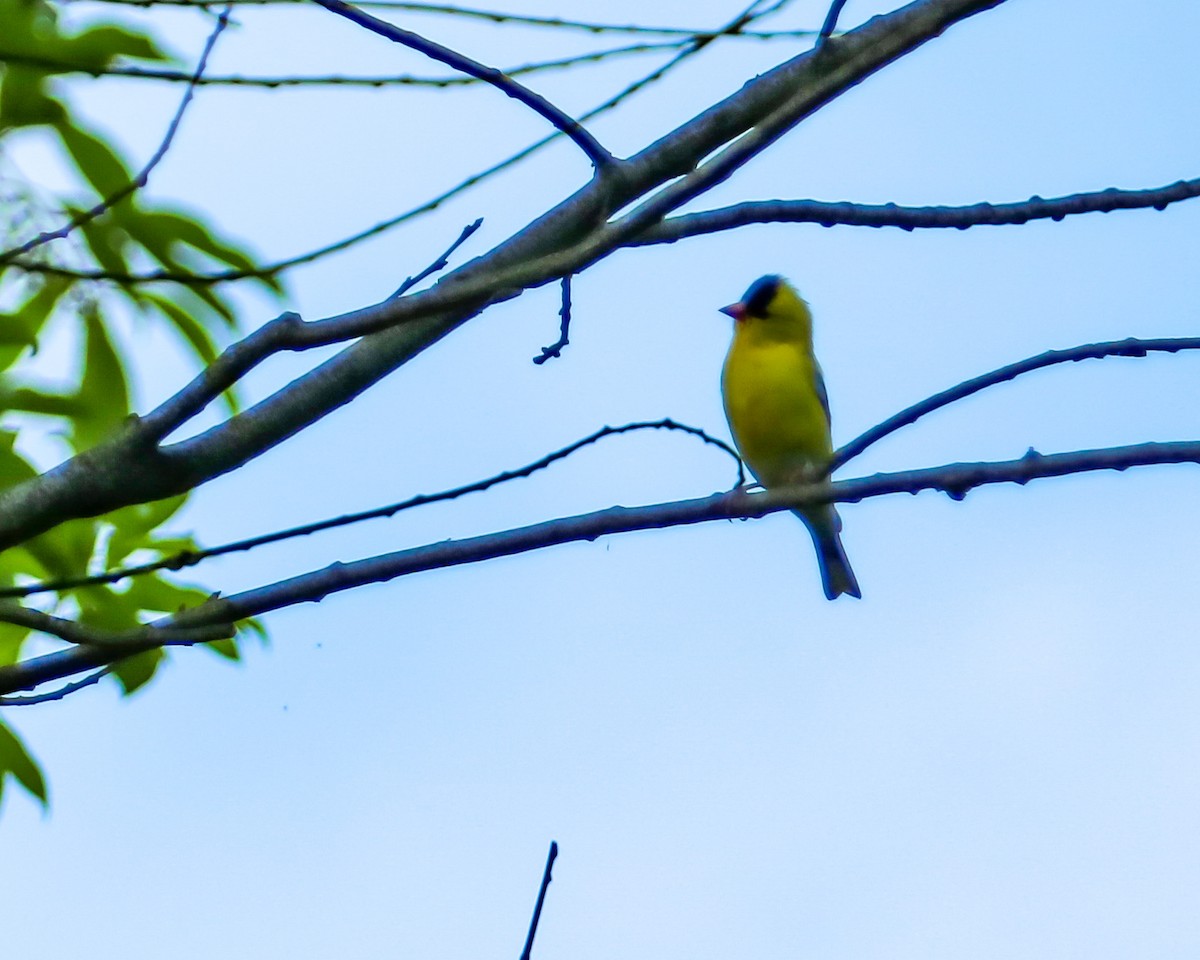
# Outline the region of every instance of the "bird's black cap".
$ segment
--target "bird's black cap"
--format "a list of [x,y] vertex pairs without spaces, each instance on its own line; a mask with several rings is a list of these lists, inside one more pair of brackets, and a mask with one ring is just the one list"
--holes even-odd
[[765,317],[769,305],[774,298],[782,282],[782,277],[778,275],[765,275],[757,280],[747,289],[741,301],[744,306],[746,314],[757,317]]

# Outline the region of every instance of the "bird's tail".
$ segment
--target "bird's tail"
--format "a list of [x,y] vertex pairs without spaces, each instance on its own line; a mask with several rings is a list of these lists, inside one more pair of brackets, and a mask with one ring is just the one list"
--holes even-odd
[[861,599],[861,592],[844,550],[840,537],[841,522],[835,510],[830,507],[816,514],[797,512],[808,528],[813,538],[825,596],[832,601],[844,594]]

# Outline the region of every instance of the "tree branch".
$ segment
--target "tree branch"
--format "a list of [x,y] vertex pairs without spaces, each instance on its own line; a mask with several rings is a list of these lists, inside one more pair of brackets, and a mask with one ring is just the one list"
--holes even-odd
[[[1016,460],[951,464],[840,481],[812,483],[755,494],[737,490],[696,499],[635,507],[618,507],[462,540],[448,540],[348,563],[341,563],[228,597],[216,598],[151,626],[162,630],[226,624],[304,602],[318,602],[332,594],[421,572],[516,555],[570,542],[589,541],[608,535],[721,520],[759,518],[772,513],[825,503],[854,503],[886,495],[934,490],[960,501],[976,487],[1001,483],[1025,484],[1033,480],[1104,470],[1122,471],[1135,466],[1188,463],[1200,464],[1200,441],[1143,444],[1045,455],[1032,450]],[[0,696],[103,666],[144,647],[123,649],[74,648],[0,668]]]
[[1161,211],[1171,204],[1200,196],[1199,178],[1155,188],[1129,190],[1114,188],[1048,199],[1035,196],[1026,201],[1003,204],[979,203],[963,206],[899,206],[894,204],[870,205],[845,202],[824,202],[812,200],[785,200],[746,202],[718,209],[673,217],[645,231],[630,244],[636,246],[666,243],[754,224],[775,223],[816,223],[826,227],[838,225],[900,228],[906,230],[933,228],[965,229],[985,225],[1017,225],[1040,219],[1061,220],[1068,216],[1094,212],[1108,213],[1117,210],[1151,208]]
[[822,46],[832,35],[836,28],[841,11],[847,0],[833,0],[824,22],[820,29],[817,42],[818,46]]
[[81,587],[115,583],[128,578],[162,570],[178,570],[196,565],[206,559],[251,549],[373,519],[390,517],[407,510],[439,502],[446,502],[511,481],[525,478],[606,438],[649,429],[683,432],[721,450],[734,460],[738,468],[734,487],[744,485],[746,479],[741,459],[731,446],[701,429],[666,418],[655,421],[637,421],[617,427],[606,426],[585,437],[519,468],[502,472],[485,479],[428,495],[417,495],[401,502],[235,541],[206,549],[186,551],[148,563],[86,576],[65,578],[0,589],[0,599],[20,598]]
[[0,697],[0,708],[18,706],[30,706],[64,699],[69,695],[93,685],[111,672],[112,667],[104,667],[94,672],[81,680],[68,684],[59,689],[38,695],[15,697]]
[[540,365],[552,358],[560,358],[562,351],[569,343],[569,334],[571,319],[571,295],[570,274],[561,279],[561,303],[559,312],[560,320],[560,333],[558,338],[553,344],[542,348],[541,353],[533,358],[534,363]]
[[125,649],[132,647],[142,648],[170,644],[192,644],[231,638],[235,632],[230,624],[208,624],[195,628],[149,625],[139,628],[118,632],[102,630],[11,603],[0,603],[0,621],[48,634],[69,643],[86,646]]
[[901,411],[866,431],[836,452],[829,469],[832,473],[885,437],[930,413],[995,385],[1012,380],[1021,375],[1057,364],[1110,357],[1128,357],[1143,358],[1150,352],[1176,353],[1183,351],[1200,349],[1200,338],[1174,338],[1142,339],[1128,338],[1123,340],[1087,344],[1059,350],[1052,350],[999,368],[963,382],[929,397]]
[[[364,8],[399,10],[430,14],[443,14],[460,17],[480,19],[496,24],[512,23],[529,26],[576,30],[593,34],[615,33],[622,34],[646,34],[676,36],[694,36],[713,35],[711,31],[686,27],[625,24],[524,15],[505,11],[485,10],[466,7],[395,0],[363,0],[357,5]],[[102,0],[106,3],[144,7],[161,6],[176,6],[206,8],[216,4],[217,0]],[[229,0],[233,4],[239,6],[256,6],[300,4],[307,0]],[[797,34],[812,36],[816,31],[791,31]],[[764,35],[775,36],[777,31],[766,31]],[[749,31],[748,36],[760,35]]]
[[519,960],[530,960],[532,949],[545,899],[546,893],[552,878],[552,868],[558,854],[558,844],[552,840],[550,847],[540,886],[525,943]]
[[616,165],[618,161],[580,124],[546,99],[495,68],[483,65],[449,48],[372,16],[341,0],[312,0],[322,7],[392,41],[416,50],[453,68],[492,85],[508,96],[524,104],[547,120],[574,142],[592,162],[597,171],[602,172]]

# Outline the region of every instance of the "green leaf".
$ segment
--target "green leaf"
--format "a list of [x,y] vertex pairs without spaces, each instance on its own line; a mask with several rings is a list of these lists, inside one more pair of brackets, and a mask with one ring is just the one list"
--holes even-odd
[[208,642],[202,645],[205,649],[209,650],[222,657],[231,661],[240,662],[241,656],[237,641],[233,638],[230,638]]
[[77,452],[88,449],[109,435],[124,422],[129,412],[129,395],[123,365],[109,337],[104,323],[97,310],[93,307],[86,310],[84,316],[86,327],[83,376],[76,397],[81,407],[74,420],[72,442]]
[[8,725],[0,722],[0,799],[2,795],[9,774],[29,793],[39,801],[44,809],[48,807],[48,796],[44,777],[40,768],[21,741]]
[[45,72],[36,69],[7,64],[0,80],[0,133],[12,128],[45,124],[56,126],[64,122],[68,115],[65,106],[44,90]]
[[52,124],[67,151],[73,159],[78,170],[103,199],[130,185],[133,175],[111,145],[100,136],[84,129],[74,119],[65,116]]
[[58,302],[71,286],[69,279],[57,277],[47,277],[42,279],[32,294],[19,306],[10,312],[0,312],[0,370],[6,369],[24,354],[26,347],[36,354],[39,334],[54,312]]
[[[212,363],[218,355],[217,344],[202,324],[188,311],[172,300],[160,295],[151,293],[144,296],[168,319],[191,348],[199,360],[206,366]],[[231,414],[237,414],[240,410],[240,404],[235,390],[231,389],[222,393],[221,398]]]
[[133,579],[131,587],[123,594],[138,610],[167,614],[175,614],[186,608],[198,606],[209,598],[210,592],[193,587],[189,587],[170,582],[157,573],[137,577]]
[[239,637],[244,633],[252,633],[256,635],[262,645],[267,646],[270,642],[270,636],[265,626],[258,619],[247,619],[238,622],[236,625]]
[[22,646],[30,633],[29,629],[6,623],[0,623],[0,666],[14,663],[18,660]]
[[[102,269],[110,274],[124,274],[129,272],[129,266],[125,254],[128,238],[124,231],[102,218],[84,223],[78,229]],[[121,285],[121,291],[131,296],[135,295],[132,288],[127,285]],[[68,207],[67,212],[72,216],[76,216],[83,211],[79,208]]]
[[44,392],[34,388],[10,386],[0,377],[0,410],[10,410],[66,418],[75,417],[86,413],[77,395]]
[[[152,242],[144,242],[149,250],[156,244],[164,244],[169,248],[176,244],[186,245],[220,263],[238,270],[253,271],[257,268],[256,261],[244,250],[230,241],[219,238],[195,216],[190,216],[179,210],[139,210],[141,223],[137,229],[130,223],[126,223],[126,229],[141,242],[144,235]],[[262,277],[260,281],[277,291],[281,288],[278,282],[274,277]]]
[[[113,525],[113,532],[108,542],[106,566],[114,566],[138,549],[160,549],[159,543],[150,536],[151,532],[165,522],[179,510],[186,501],[187,493],[151,503],[132,505],[105,515],[103,519]],[[188,546],[179,549],[193,548],[194,544],[188,539]]]
[[64,523],[24,543],[23,548],[28,551],[52,578],[75,576],[85,573],[89,562],[95,550],[95,545],[100,523],[89,518]]
[[37,475],[37,470],[15,451],[16,431],[0,430],[0,489],[31,479]]
[[100,70],[109,65],[118,57],[154,61],[166,61],[173,58],[163,52],[152,37],[115,24],[99,24],[77,35],[66,39],[63,48],[64,59],[86,71]]
[[122,688],[123,694],[129,696],[150,681],[166,658],[165,652],[160,648],[154,648],[134,655],[117,662],[113,667],[112,674],[118,681]]

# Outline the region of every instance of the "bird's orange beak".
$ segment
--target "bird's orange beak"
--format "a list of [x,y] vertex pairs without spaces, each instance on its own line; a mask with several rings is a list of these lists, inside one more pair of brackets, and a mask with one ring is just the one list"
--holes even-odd
[[746,311],[744,303],[738,302],[719,308],[719,312],[723,313],[737,321],[742,320],[745,315]]

